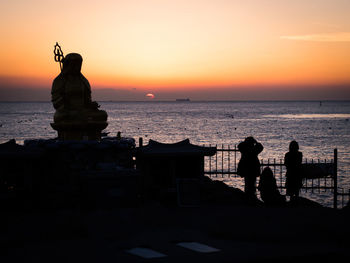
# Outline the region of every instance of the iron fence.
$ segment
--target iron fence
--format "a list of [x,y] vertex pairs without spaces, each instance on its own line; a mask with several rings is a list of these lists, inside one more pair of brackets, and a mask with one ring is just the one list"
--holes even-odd
[[[337,149],[334,149],[334,154],[333,159],[329,160],[311,159],[304,159],[302,165],[307,175],[303,180],[303,185],[301,190],[305,192],[318,193],[329,191],[333,194],[333,207],[338,209],[338,202],[342,207],[350,201],[350,190],[346,190],[342,188],[338,187],[337,162],[338,158],[337,153]],[[217,147],[217,153],[213,156],[205,157],[204,168],[204,174],[214,179],[221,178],[240,178],[237,174],[237,168],[240,157],[240,153],[236,145],[233,146],[221,144],[223,145],[209,145],[209,147]],[[269,159],[260,161],[262,171],[266,166],[271,168],[276,179],[277,186],[280,190],[282,194],[285,194],[286,169],[283,159]]]

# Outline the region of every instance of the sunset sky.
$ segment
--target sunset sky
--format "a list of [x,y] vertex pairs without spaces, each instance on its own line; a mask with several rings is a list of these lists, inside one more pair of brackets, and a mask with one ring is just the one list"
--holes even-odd
[[0,100],[6,100],[8,93],[17,88],[32,90],[36,88],[47,91],[48,99],[52,81],[59,73],[59,65],[53,60],[53,48],[57,40],[62,47],[64,54],[79,52],[84,58],[82,72],[89,80],[93,90],[115,89],[120,99],[139,99],[149,93],[154,94],[156,99],[172,99],[178,96],[202,99],[225,99],[248,98],[253,91],[275,91],[283,97],[283,91],[318,90],[329,91],[336,88],[341,98],[350,99],[350,73],[350,0],[344,0],[206,0],[124,0],[101,0],[97,1],[81,0],[70,1],[32,0],[1,0],[0,5],[0,91]]

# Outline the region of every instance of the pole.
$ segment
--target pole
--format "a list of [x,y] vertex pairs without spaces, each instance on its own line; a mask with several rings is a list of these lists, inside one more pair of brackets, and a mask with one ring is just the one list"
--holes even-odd
[[337,149],[334,149],[334,157],[333,166],[334,172],[333,170],[334,184],[334,208],[337,209],[337,201],[338,195],[337,188],[338,190],[337,182],[338,184],[337,179],[337,160],[338,156],[337,158],[338,152],[337,154]]

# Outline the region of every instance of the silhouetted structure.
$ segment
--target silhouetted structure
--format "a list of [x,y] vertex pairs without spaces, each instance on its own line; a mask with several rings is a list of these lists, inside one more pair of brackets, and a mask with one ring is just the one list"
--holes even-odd
[[297,142],[296,141],[292,141],[289,146],[289,152],[286,153],[284,159],[285,165],[287,169],[286,176],[286,191],[287,195],[291,197],[291,199],[292,199],[299,196],[299,192],[301,187],[302,187],[302,174],[301,170],[302,158],[302,154],[299,150],[299,146]]
[[161,197],[171,197],[172,193],[176,193],[178,187],[182,188],[186,185],[195,185],[197,180],[204,177],[204,156],[213,156],[216,152],[216,147],[204,147],[191,144],[189,139],[177,143],[169,144],[161,143],[156,141],[150,140],[148,145],[139,147],[136,154],[136,166],[144,173],[144,186],[146,191],[153,195],[160,194]]
[[260,174],[260,163],[257,156],[261,151],[262,153],[263,148],[262,144],[257,142],[253,137],[248,137],[238,145],[238,148],[241,153],[241,158],[238,165],[237,172],[241,177],[244,177],[245,181],[245,192],[249,195],[253,197],[255,196],[256,188],[256,179]]
[[135,146],[135,140],[131,138],[125,138],[107,137],[97,141],[59,141],[55,139],[48,139],[26,140],[23,145],[16,144],[15,139],[0,145],[0,200],[2,204],[14,209],[24,206],[42,208],[49,207],[53,208],[66,207],[71,207],[77,204],[92,206],[98,203],[102,206],[113,205],[120,203],[130,202],[136,198],[138,189],[138,171],[134,169],[133,155]]
[[268,167],[265,167],[262,173],[261,174],[258,189],[260,193],[261,198],[267,206],[279,205],[283,205],[286,201],[284,196],[282,196],[278,190],[276,182],[276,179],[274,178],[272,170]]
[[63,67],[61,73],[57,76],[53,82],[51,94],[52,94],[52,101],[53,105],[56,110],[54,117],[54,121],[51,125],[54,129],[58,131],[58,136],[60,140],[100,140],[101,136],[101,131],[107,127],[107,113],[102,110],[98,110],[99,106],[97,102],[91,100],[91,88],[88,81],[81,72],[82,60],[83,60],[80,54],[72,53],[66,56],[63,60]]

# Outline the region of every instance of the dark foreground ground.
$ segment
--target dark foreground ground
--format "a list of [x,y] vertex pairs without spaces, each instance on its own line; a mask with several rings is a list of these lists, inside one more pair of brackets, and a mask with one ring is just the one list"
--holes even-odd
[[[150,183],[133,168],[131,147],[121,147],[120,141],[111,141],[112,146],[88,143],[84,146],[65,142],[56,144],[46,140],[44,149],[25,149],[14,142],[4,145],[4,151],[0,158],[2,171],[6,182],[0,192],[0,262],[57,262],[61,263],[76,262],[233,262],[350,262],[350,210],[336,210],[325,208],[306,200],[278,208],[264,207],[261,201],[251,202],[243,192],[217,181],[212,181],[206,177],[186,183],[179,181],[176,196],[199,207],[180,207],[176,205],[175,191],[167,191],[168,187],[164,188]],[[135,247],[151,249],[167,256],[161,258],[145,259],[126,252]],[[220,250],[210,253],[200,253],[178,246],[178,242],[197,242]],[[12,177],[15,195],[11,197],[9,189]],[[115,164],[118,159],[118,165],[124,161],[123,170]],[[33,141],[39,145],[39,141]]]
[[[338,211],[326,208],[313,208],[297,207],[275,208],[240,206],[213,206],[186,208],[162,206],[154,202],[146,204],[140,207],[82,211],[75,209],[49,211],[7,212],[1,215],[3,222],[0,239],[1,248],[0,262],[266,262],[350,262],[350,213],[346,210]],[[146,259],[127,253],[126,250],[136,247],[149,248],[166,255],[166,258]],[[177,246],[178,242],[198,242],[221,250],[211,253],[200,253]]]

